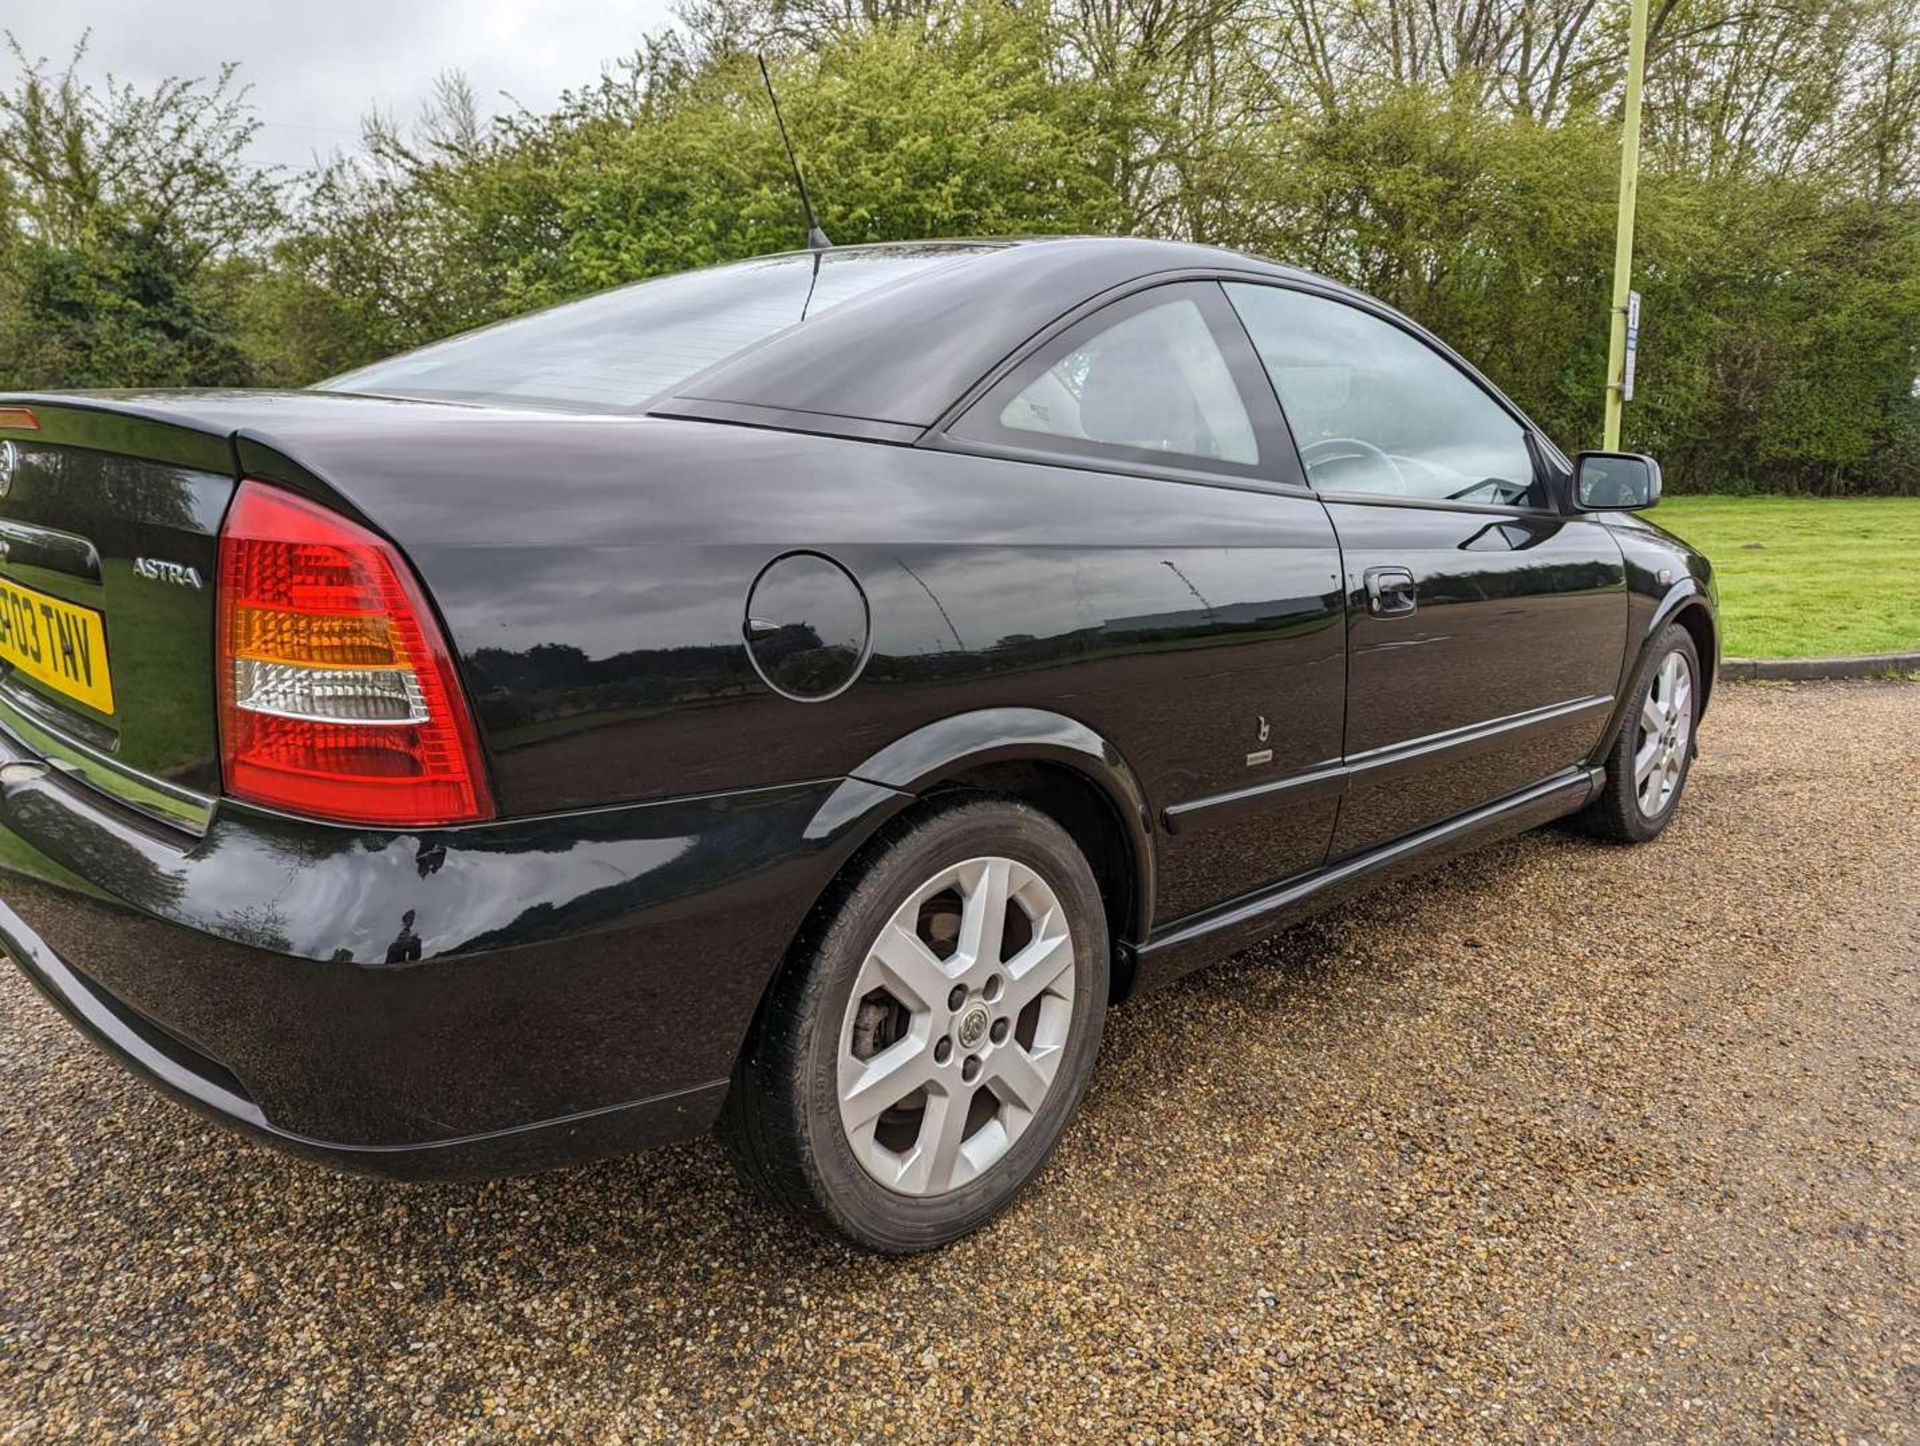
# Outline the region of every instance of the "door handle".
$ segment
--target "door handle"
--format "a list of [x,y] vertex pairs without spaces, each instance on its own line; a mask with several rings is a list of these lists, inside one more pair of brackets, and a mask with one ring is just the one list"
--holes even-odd
[[1414,577],[1408,568],[1393,566],[1368,568],[1364,576],[1370,614],[1381,617],[1400,616],[1413,613],[1418,605]]

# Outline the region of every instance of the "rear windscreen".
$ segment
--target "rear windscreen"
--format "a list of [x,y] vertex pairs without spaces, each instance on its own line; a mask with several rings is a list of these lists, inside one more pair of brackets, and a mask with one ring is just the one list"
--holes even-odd
[[322,390],[413,398],[457,400],[602,412],[637,410],[706,368],[728,359],[804,319],[884,285],[990,248],[928,245],[781,255],[655,279],[555,307],[424,347],[320,382]]

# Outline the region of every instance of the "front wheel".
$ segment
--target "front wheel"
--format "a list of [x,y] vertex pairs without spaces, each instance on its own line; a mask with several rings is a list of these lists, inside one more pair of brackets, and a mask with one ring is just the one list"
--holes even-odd
[[1099,1043],[1109,987],[1108,935],[1097,885],[1074,840],[1049,818],[1018,801],[983,799],[945,806],[891,833],[872,847],[827,915],[817,942],[803,948],[771,993],[734,1081],[722,1130],[746,1178],[809,1222],[873,1249],[904,1254],[939,1247],[981,1226],[1010,1203],[1050,1155],[1079,1104]]
[[1701,691],[1699,657],[1690,632],[1674,623],[1661,634],[1641,665],[1629,694],[1629,713],[1607,758],[1607,782],[1602,792],[1580,818],[1596,836],[1619,842],[1647,842],[1661,833],[1677,808],[1691,767]]

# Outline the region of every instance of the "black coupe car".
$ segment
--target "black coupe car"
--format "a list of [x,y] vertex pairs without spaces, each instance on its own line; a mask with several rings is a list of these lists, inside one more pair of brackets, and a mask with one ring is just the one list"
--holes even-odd
[[13,395],[0,407],[0,945],[80,1029],[175,1096],[283,1148],[358,1170],[414,1179],[521,1171],[722,1129],[748,1176],[805,1218],[886,1252],[934,1247],[986,1222],[1042,1167],[1081,1100],[1108,1009],[1363,885],[1567,814],[1621,841],[1655,836],[1678,806],[1717,663],[1715,592],[1705,559],[1634,513],[1658,499],[1659,470],[1637,455],[1564,455],[1469,365],[1407,319],[1340,285],[1244,255],[1144,240],[1059,239],[810,250],[651,281],[456,338],[299,391]]

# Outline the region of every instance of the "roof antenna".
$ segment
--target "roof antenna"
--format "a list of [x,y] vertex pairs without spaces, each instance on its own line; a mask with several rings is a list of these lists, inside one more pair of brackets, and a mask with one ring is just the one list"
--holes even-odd
[[831,249],[832,243],[816,221],[806,184],[785,126],[774,87],[763,55],[755,54],[774,113],[784,147],[788,156],[799,193],[807,226],[807,248],[813,251]]

